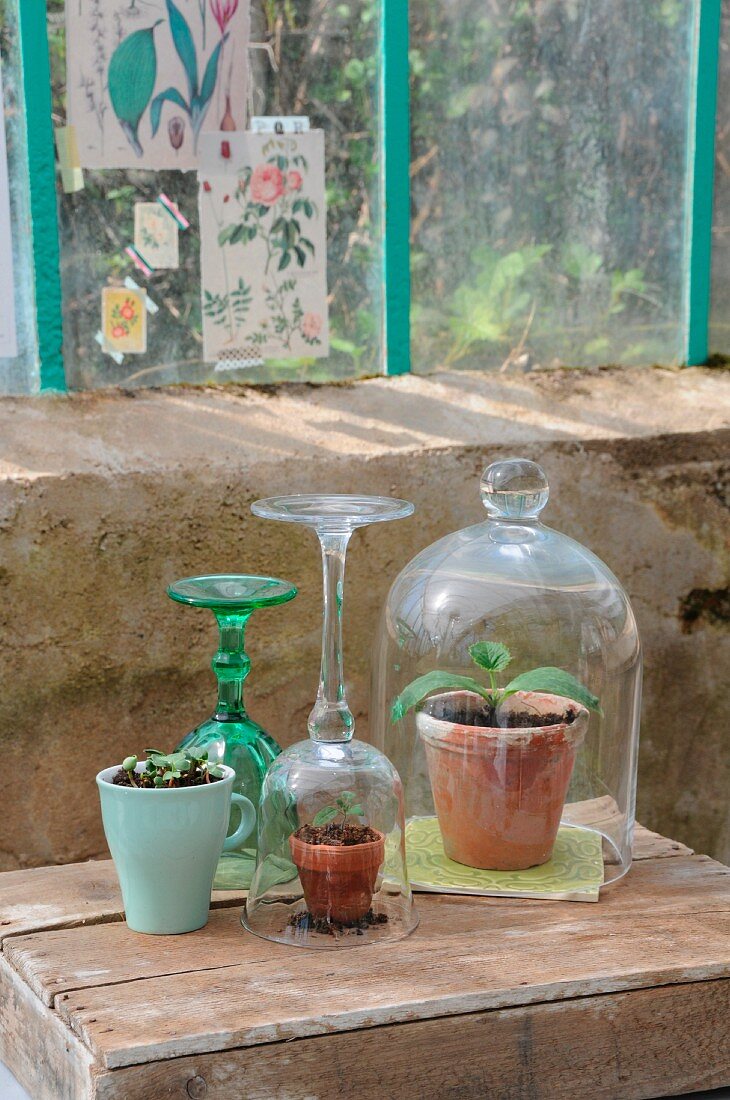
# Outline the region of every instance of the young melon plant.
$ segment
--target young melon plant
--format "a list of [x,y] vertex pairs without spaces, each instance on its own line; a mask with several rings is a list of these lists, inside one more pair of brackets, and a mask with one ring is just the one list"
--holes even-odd
[[507,698],[521,691],[543,692],[567,698],[601,714],[599,699],[571,674],[555,666],[543,666],[521,673],[500,688],[497,681],[497,674],[504,671],[512,662],[512,655],[506,646],[497,642],[479,642],[469,646],[469,653],[475,665],[488,673],[488,685],[471,677],[438,670],[430,672],[412,681],[393,702],[391,713],[392,721],[397,722],[413,708],[419,706],[430,694],[453,690],[465,690],[478,694],[496,711]]

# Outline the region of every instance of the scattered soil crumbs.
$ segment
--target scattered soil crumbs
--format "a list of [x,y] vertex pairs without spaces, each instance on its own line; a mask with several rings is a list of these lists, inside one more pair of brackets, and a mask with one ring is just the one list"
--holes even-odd
[[383,913],[375,914],[371,908],[359,921],[347,924],[331,921],[325,918],[315,918],[307,910],[290,916],[288,924],[298,931],[313,931],[320,934],[334,936],[343,932],[353,932],[358,935],[363,935],[368,928],[387,923],[389,918]]

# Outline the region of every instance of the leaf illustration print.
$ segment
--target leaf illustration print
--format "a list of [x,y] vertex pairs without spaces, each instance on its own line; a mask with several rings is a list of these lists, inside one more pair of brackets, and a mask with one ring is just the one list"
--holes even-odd
[[151,100],[157,75],[157,57],[153,31],[164,21],[159,19],[153,26],[134,32],[123,39],[112,55],[108,72],[108,87],[111,104],[124,133],[137,156],[142,158],[143,150],[138,137],[138,129],[141,119]]
[[150,113],[153,139],[160,126],[162,110],[165,102],[173,103],[187,114],[193,134],[194,148],[196,152],[199,134],[217,84],[220,56],[228,35],[223,35],[211,54],[204,71],[202,83],[199,83],[199,72],[196,46],[189,24],[173,0],[166,0],[170,28],[175,48],[186,75],[188,98],[186,99],[180,90],[172,86],[159,93],[152,102]]

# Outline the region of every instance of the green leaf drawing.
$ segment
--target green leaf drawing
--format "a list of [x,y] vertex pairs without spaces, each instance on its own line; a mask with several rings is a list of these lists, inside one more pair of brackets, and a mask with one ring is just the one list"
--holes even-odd
[[212,96],[216,85],[218,68],[221,51],[224,44],[228,37],[227,33],[218,43],[210,57],[205,70],[204,76],[199,98],[203,106],[207,106],[208,102]]
[[139,158],[144,154],[138,138],[139,123],[151,99],[157,75],[157,57],[154,39],[154,30],[163,20],[158,20],[153,26],[134,32],[123,39],[112,55],[107,76],[110,101],[127,139]]
[[155,137],[159,128],[163,103],[167,101],[174,103],[188,113],[188,106],[181,94],[177,89],[170,87],[157,95],[152,103],[150,111],[150,115],[152,130],[152,136]]
[[176,50],[184,68],[188,86],[188,101],[176,87],[170,87],[156,96],[152,103],[150,112],[153,138],[160,127],[162,108],[165,102],[173,103],[185,112],[190,120],[196,150],[200,131],[216,86],[220,58],[223,47],[228,38],[228,34],[224,35],[217,44],[208,61],[204,74],[202,88],[198,91],[198,64],[194,40],[189,25],[173,0],[166,0],[171,32]]
[[166,0],[170,29],[175,47],[185,70],[188,83],[189,97],[191,104],[198,94],[198,72],[196,48],[189,25],[180,11],[172,0]]

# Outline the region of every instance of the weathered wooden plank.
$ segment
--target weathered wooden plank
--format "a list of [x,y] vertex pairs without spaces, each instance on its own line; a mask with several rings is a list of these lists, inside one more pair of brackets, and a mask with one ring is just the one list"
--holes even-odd
[[28,987],[4,959],[0,958],[0,1061],[4,1062],[35,1100],[83,1100],[90,1095],[93,1059],[89,1051],[54,1013],[45,1008]]
[[569,1100],[589,1096],[594,1100],[631,1100],[716,1088],[730,1083],[730,1044],[727,1020],[730,1010],[730,981],[715,981],[645,990],[377,1028],[178,1059],[105,1072],[98,1078],[96,1100],[157,1100],[161,1097],[184,1100],[193,1095],[211,1100],[356,1100],[371,1096],[389,1100],[418,1097],[422,1100],[497,1100]]
[[632,851],[634,861],[680,856],[690,856],[694,854],[692,849],[678,841],[670,839],[637,824],[635,828]]
[[[506,928],[492,932],[487,921],[469,933],[429,935],[431,910],[422,915],[423,931],[418,938],[331,955],[270,945],[241,965],[148,978],[63,993],[55,1001],[55,1007],[105,1066],[111,1067],[320,1034],[609,992],[730,976],[730,911],[638,917],[632,922],[608,915],[600,924],[586,920],[582,906],[572,920],[556,925]],[[190,938],[192,966],[200,965],[194,938]]]
[[[8,937],[43,929],[48,929],[124,920],[120,890],[112,861],[105,860],[0,873],[0,944]],[[241,906],[246,896],[246,891],[213,891],[211,907]]]
[[[458,934],[480,934],[486,927],[491,935],[506,931],[514,936],[518,930],[538,929],[546,934],[556,925],[594,929],[599,936],[606,916],[631,924],[638,916],[687,913],[730,910],[730,873],[727,868],[705,857],[685,857],[667,861],[662,859],[639,862],[624,880],[605,891],[599,906],[579,907],[570,902],[526,903],[512,899],[480,898],[429,895],[417,898],[424,920],[413,942],[414,950],[429,954],[436,938],[443,937],[453,944]],[[35,933],[6,940],[5,955],[40,998],[50,1005],[58,992],[129,981],[142,977],[186,972],[192,969],[189,937],[150,938],[130,932],[122,923]],[[195,967],[208,969],[269,959],[270,949],[265,942],[244,934],[239,923],[240,907],[212,912],[208,926],[196,934]]]
[[[7,937],[41,930],[123,920],[121,897],[113,864],[108,860],[7,872],[0,875],[0,943]],[[669,855],[690,855],[692,850],[637,825],[634,846],[637,861]],[[212,908],[242,905],[247,892],[213,891]]]

